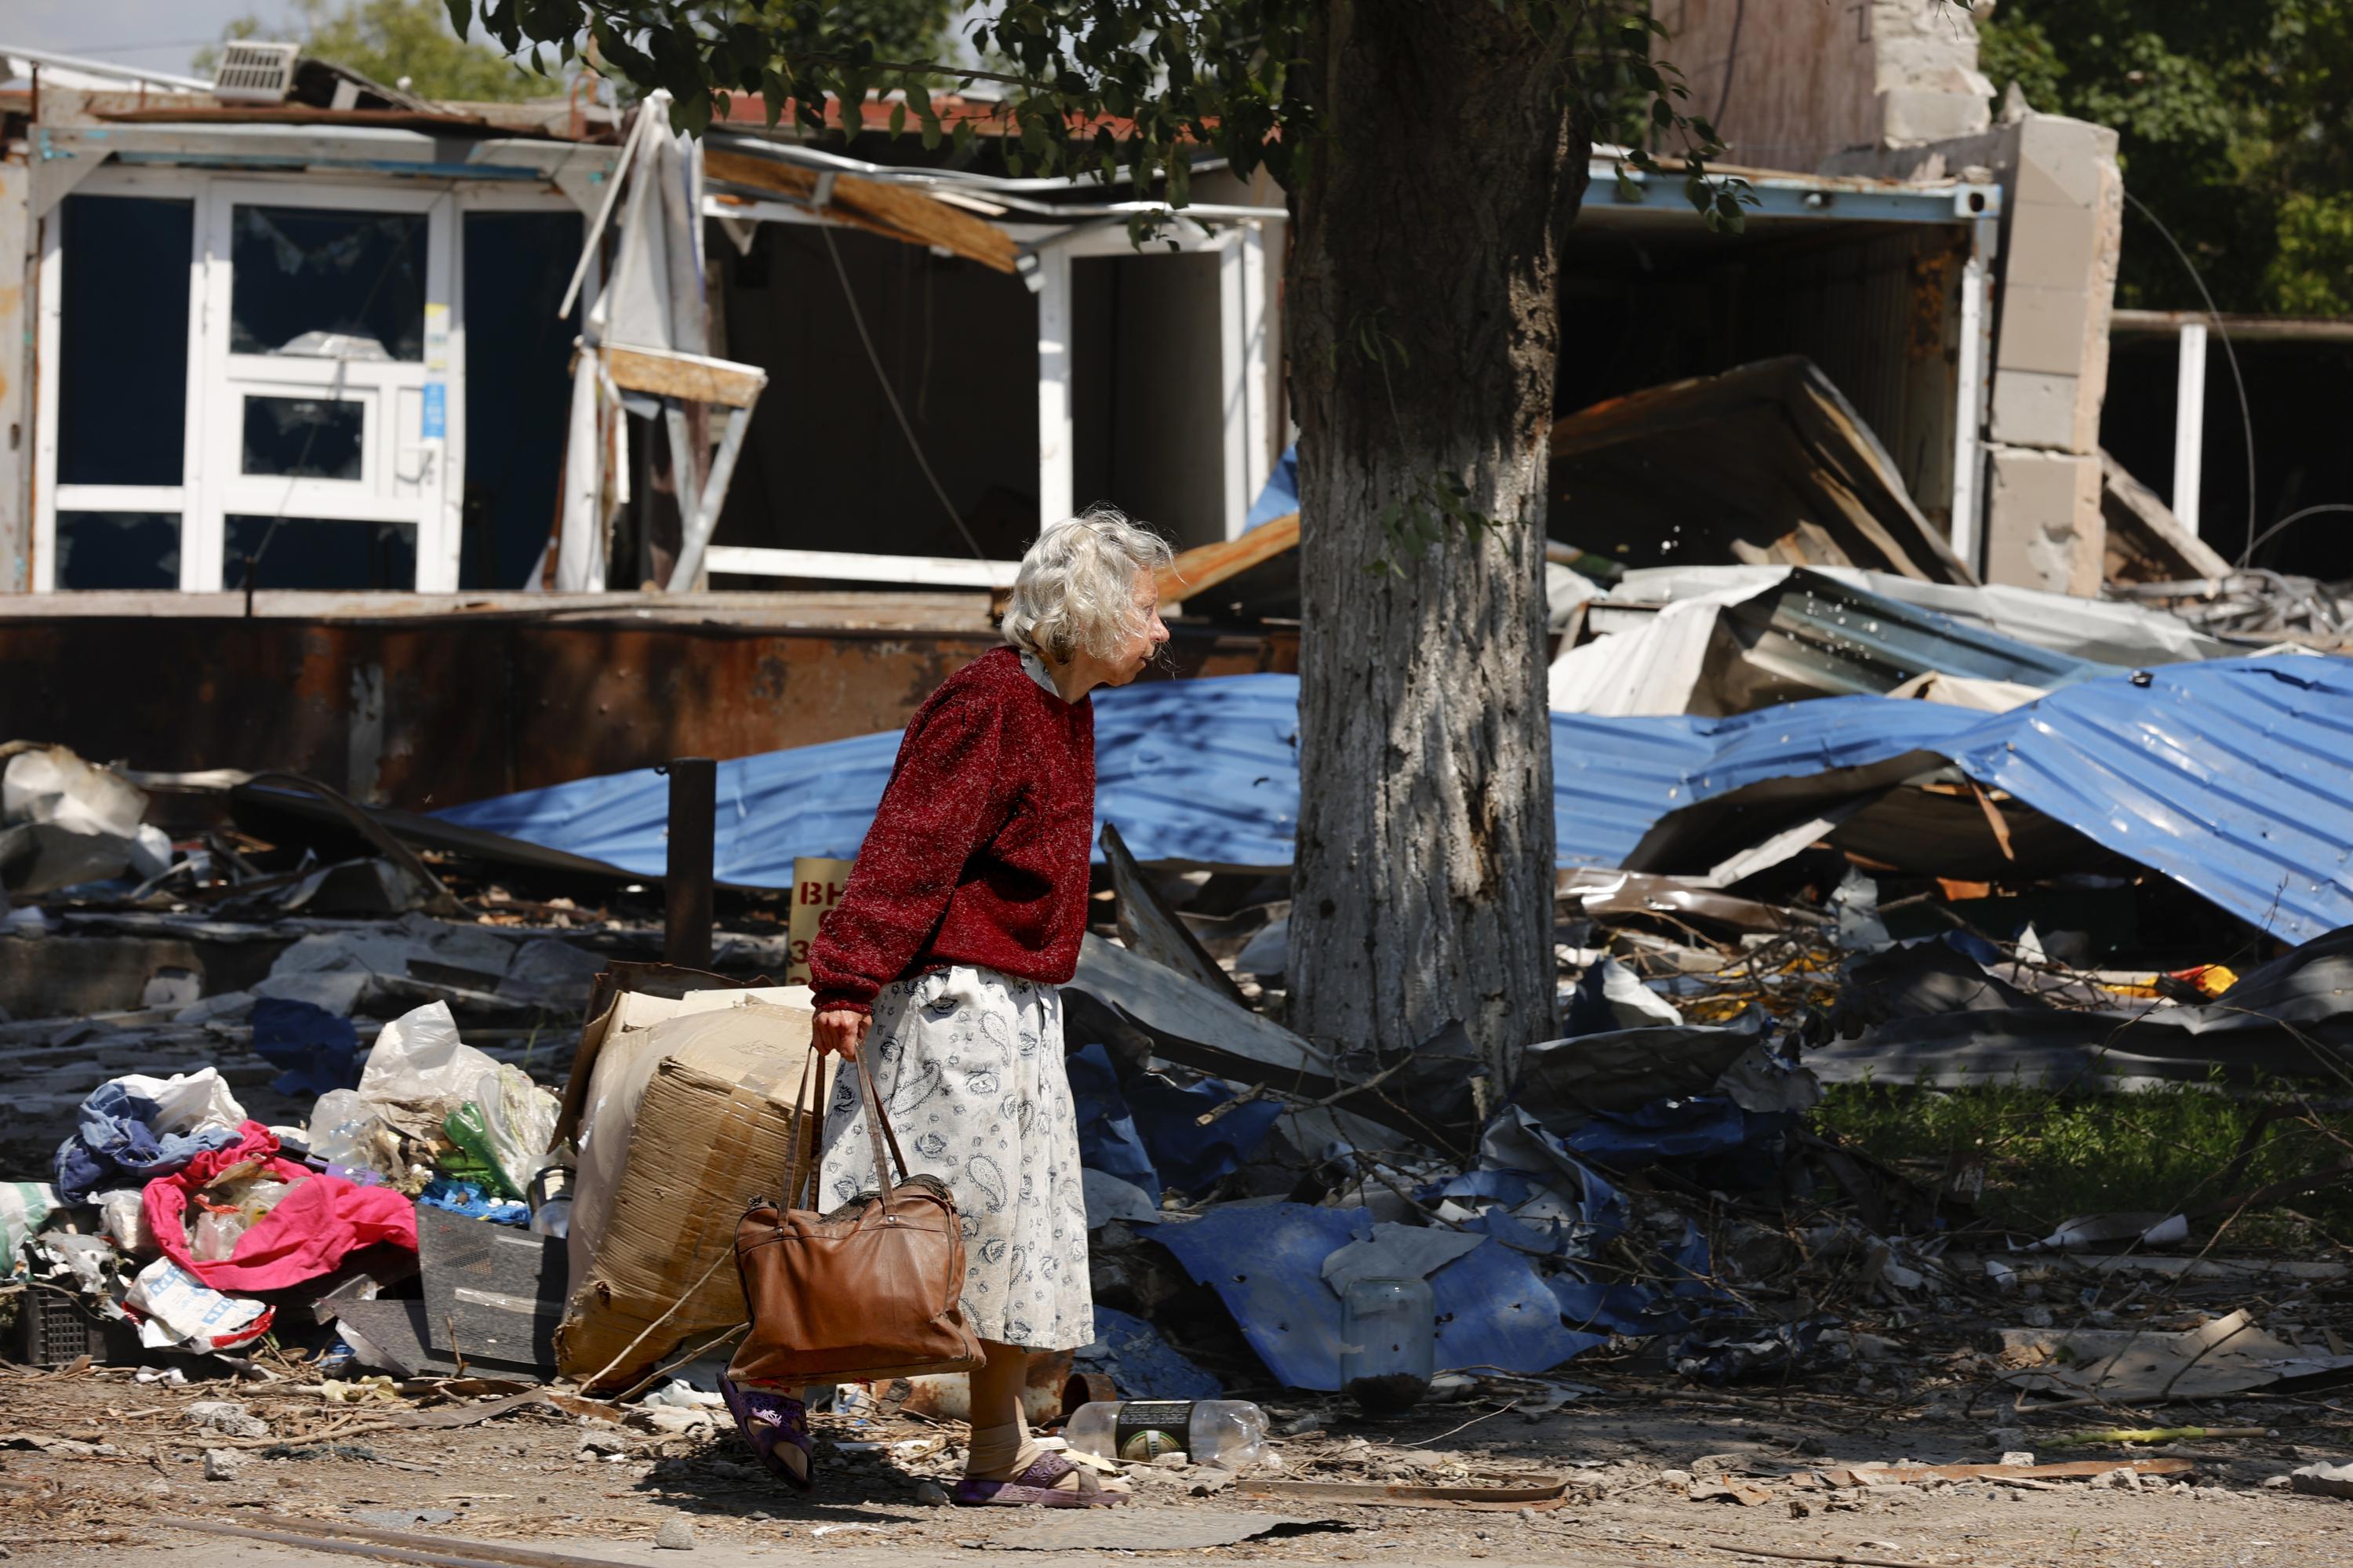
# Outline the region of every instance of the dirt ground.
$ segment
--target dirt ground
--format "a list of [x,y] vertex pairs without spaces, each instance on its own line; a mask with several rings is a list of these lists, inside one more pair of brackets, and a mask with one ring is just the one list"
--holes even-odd
[[[1487,1512],[1411,1510],[1239,1496],[1251,1478],[1204,1497],[1197,1469],[1138,1470],[1134,1504],[1096,1513],[958,1510],[923,1504],[917,1490],[957,1464],[952,1426],[819,1415],[821,1479],[813,1496],[795,1495],[759,1472],[730,1429],[668,1435],[537,1406],[443,1430],[385,1425],[458,1410],[465,1400],[347,1407],[292,1383],[140,1384],[126,1369],[0,1372],[0,1548],[25,1563],[149,1563],[245,1568],[353,1560],[246,1537],[191,1532],[174,1520],[269,1531],[301,1522],[369,1525],[629,1563],[720,1564],[819,1552],[848,1565],[966,1562],[975,1549],[1050,1548],[1063,1563],[1154,1554],[1170,1560],[1380,1563],[1398,1568],[1464,1561],[1609,1565],[1787,1561],[1987,1565],[2295,1565],[2353,1562],[2353,1504],[2264,1486],[2302,1463],[2347,1457],[2353,1414],[2343,1399],[2246,1399],[2201,1413],[2277,1435],[2132,1451],[2192,1461],[2195,1475],[2126,1489],[2073,1481],[2037,1490],[1986,1482],[1837,1489],[1816,1484],[1821,1468],[1873,1461],[1993,1462],[2017,1433],[1994,1434],[1997,1416],[1919,1399],[1678,1391],[1633,1374],[1536,1418],[1486,1398],[1368,1424],[1325,1404],[1270,1407],[1282,1436],[1264,1479],[1406,1481],[1455,1487],[1571,1482],[1559,1506]],[[188,1407],[206,1399],[242,1401],[269,1434],[230,1439],[193,1423]],[[657,1550],[655,1533],[672,1520],[692,1526],[691,1549]],[[1736,1479],[1757,1502],[1700,1498],[1722,1478]],[[2120,1457],[2125,1449],[2042,1451],[2042,1461]],[[227,1478],[207,1479],[206,1448],[230,1452]],[[1279,1533],[1208,1545],[1270,1525]]]

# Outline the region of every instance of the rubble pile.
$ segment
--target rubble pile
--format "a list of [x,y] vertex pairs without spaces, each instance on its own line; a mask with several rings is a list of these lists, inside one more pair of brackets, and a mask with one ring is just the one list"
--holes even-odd
[[[2336,753],[2349,698],[2333,661],[2240,654],[2150,609],[2052,626],[2029,599],[1831,568],[1772,567],[1626,573],[1578,603],[1555,674],[1555,732],[1572,747],[1555,910],[1557,1012],[1525,1041],[1480,1041],[1451,1023],[1407,1053],[1325,1048],[1289,1026],[1287,868],[1270,860],[1291,810],[1255,736],[1285,699],[1262,676],[1105,695],[1105,815],[1092,924],[1063,1000],[1085,1178],[1097,1342],[1033,1368],[1031,1414],[1043,1425],[1110,1400],[1240,1402],[1253,1436],[1230,1462],[1170,1448],[1099,1457],[1158,1486],[1281,1504],[1356,1488],[1551,1506],[1594,1485],[1829,1509],[1890,1485],[2180,1485],[2171,1459],[2052,1457],[2052,1424],[2147,1409],[2152,1430],[2265,1431],[2247,1404],[2353,1378],[2342,1259],[2250,1255],[2230,1235],[2241,1210],[2323,1191],[2343,1170],[2255,1182],[2247,1149],[2202,1190],[2147,1212],[1989,1219],[1985,1165],[1941,1149],[1876,1160],[1823,1118],[1825,1093],[1919,1094],[1968,1082],[2038,1086],[2052,1104],[2172,1083],[2261,1105],[2258,1126],[2325,1124],[2353,1083],[2353,886],[2332,875],[2263,884],[2353,808]],[[775,895],[731,891],[712,972],[662,965],[630,779],[597,781],[592,827],[565,787],[424,818],[355,806],[301,779],[132,776],[45,747],[6,753],[6,1002],[0,1222],[17,1361],[287,1382],[385,1423],[414,1402],[533,1400],[628,1420],[723,1464],[711,1393],[743,1311],[727,1254],[736,1216],[786,1165],[810,1015]],[[1959,1414],[2015,1436],[1956,1470],[1799,1456],[1563,1479],[1556,1462],[1393,1446],[1386,1423],[1531,1422],[1602,1403],[1702,1393],[1736,1407],[1770,1395]],[[744,810],[719,861],[755,891],[839,876],[877,748],[864,741],[735,763]],[[953,1475],[958,1379],[842,1386],[823,1402],[840,1456],[880,1455],[913,1484]],[[1235,729],[1248,799],[1170,790],[1166,747],[1172,692],[1191,698],[1188,741]],[[2254,699],[2270,748],[2200,751]],[[758,842],[776,821],[823,822],[827,841]],[[2231,805],[2202,822],[2174,807],[2194,783]],[[1158,814],[1119,782],[1157,772]],[[1662,685],[1672,647],[1702,654]]]

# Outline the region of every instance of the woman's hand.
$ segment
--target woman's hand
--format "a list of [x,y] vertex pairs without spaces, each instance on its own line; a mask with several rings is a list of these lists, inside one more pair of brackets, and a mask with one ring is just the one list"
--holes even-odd
[[818,1012],[814,1018],[812,1042],[815,1049],[822,1054],[839,1054],[846,1061],[855,1061],[871,1021],[869,1015],[852,1009],[837,1008]]

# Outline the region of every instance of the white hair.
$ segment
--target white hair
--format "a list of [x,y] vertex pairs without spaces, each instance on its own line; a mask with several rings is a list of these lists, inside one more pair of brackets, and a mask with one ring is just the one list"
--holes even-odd
[[1119,509],[1099,502],[1076,517],[1049,524],[1023,556],[1001,628],[1006,642],[1061,663],[1082,650],[1108,658],[1122,639],[1144,630],[1133,599],[1137,571],[1157,571],[1172,563],[1172,548],[1159,535],[1129,520]]

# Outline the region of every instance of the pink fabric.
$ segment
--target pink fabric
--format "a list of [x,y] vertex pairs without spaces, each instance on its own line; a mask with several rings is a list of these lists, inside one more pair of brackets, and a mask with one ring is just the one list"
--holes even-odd
[[[286,1287],[327,1275],[353,1250],[382,1241],[417,1249],[416,1218],[410,1201],[391,1188],[361,1186],[278,1158],[279,1141],[262,1124],[248,1120],[238,1144],[201,1154],[182,1172],[151,1181],[144,1191],[142,1209],[164,1254],[206,1284],[227,1293],[250,1293]],[[193,1195],[223,1171],[259,1158],[264,1174],[292,1184],[276,1206],[238,1238],[229,1259],[209,1263],[195,1260],[188,1245],[186,1215]]]

